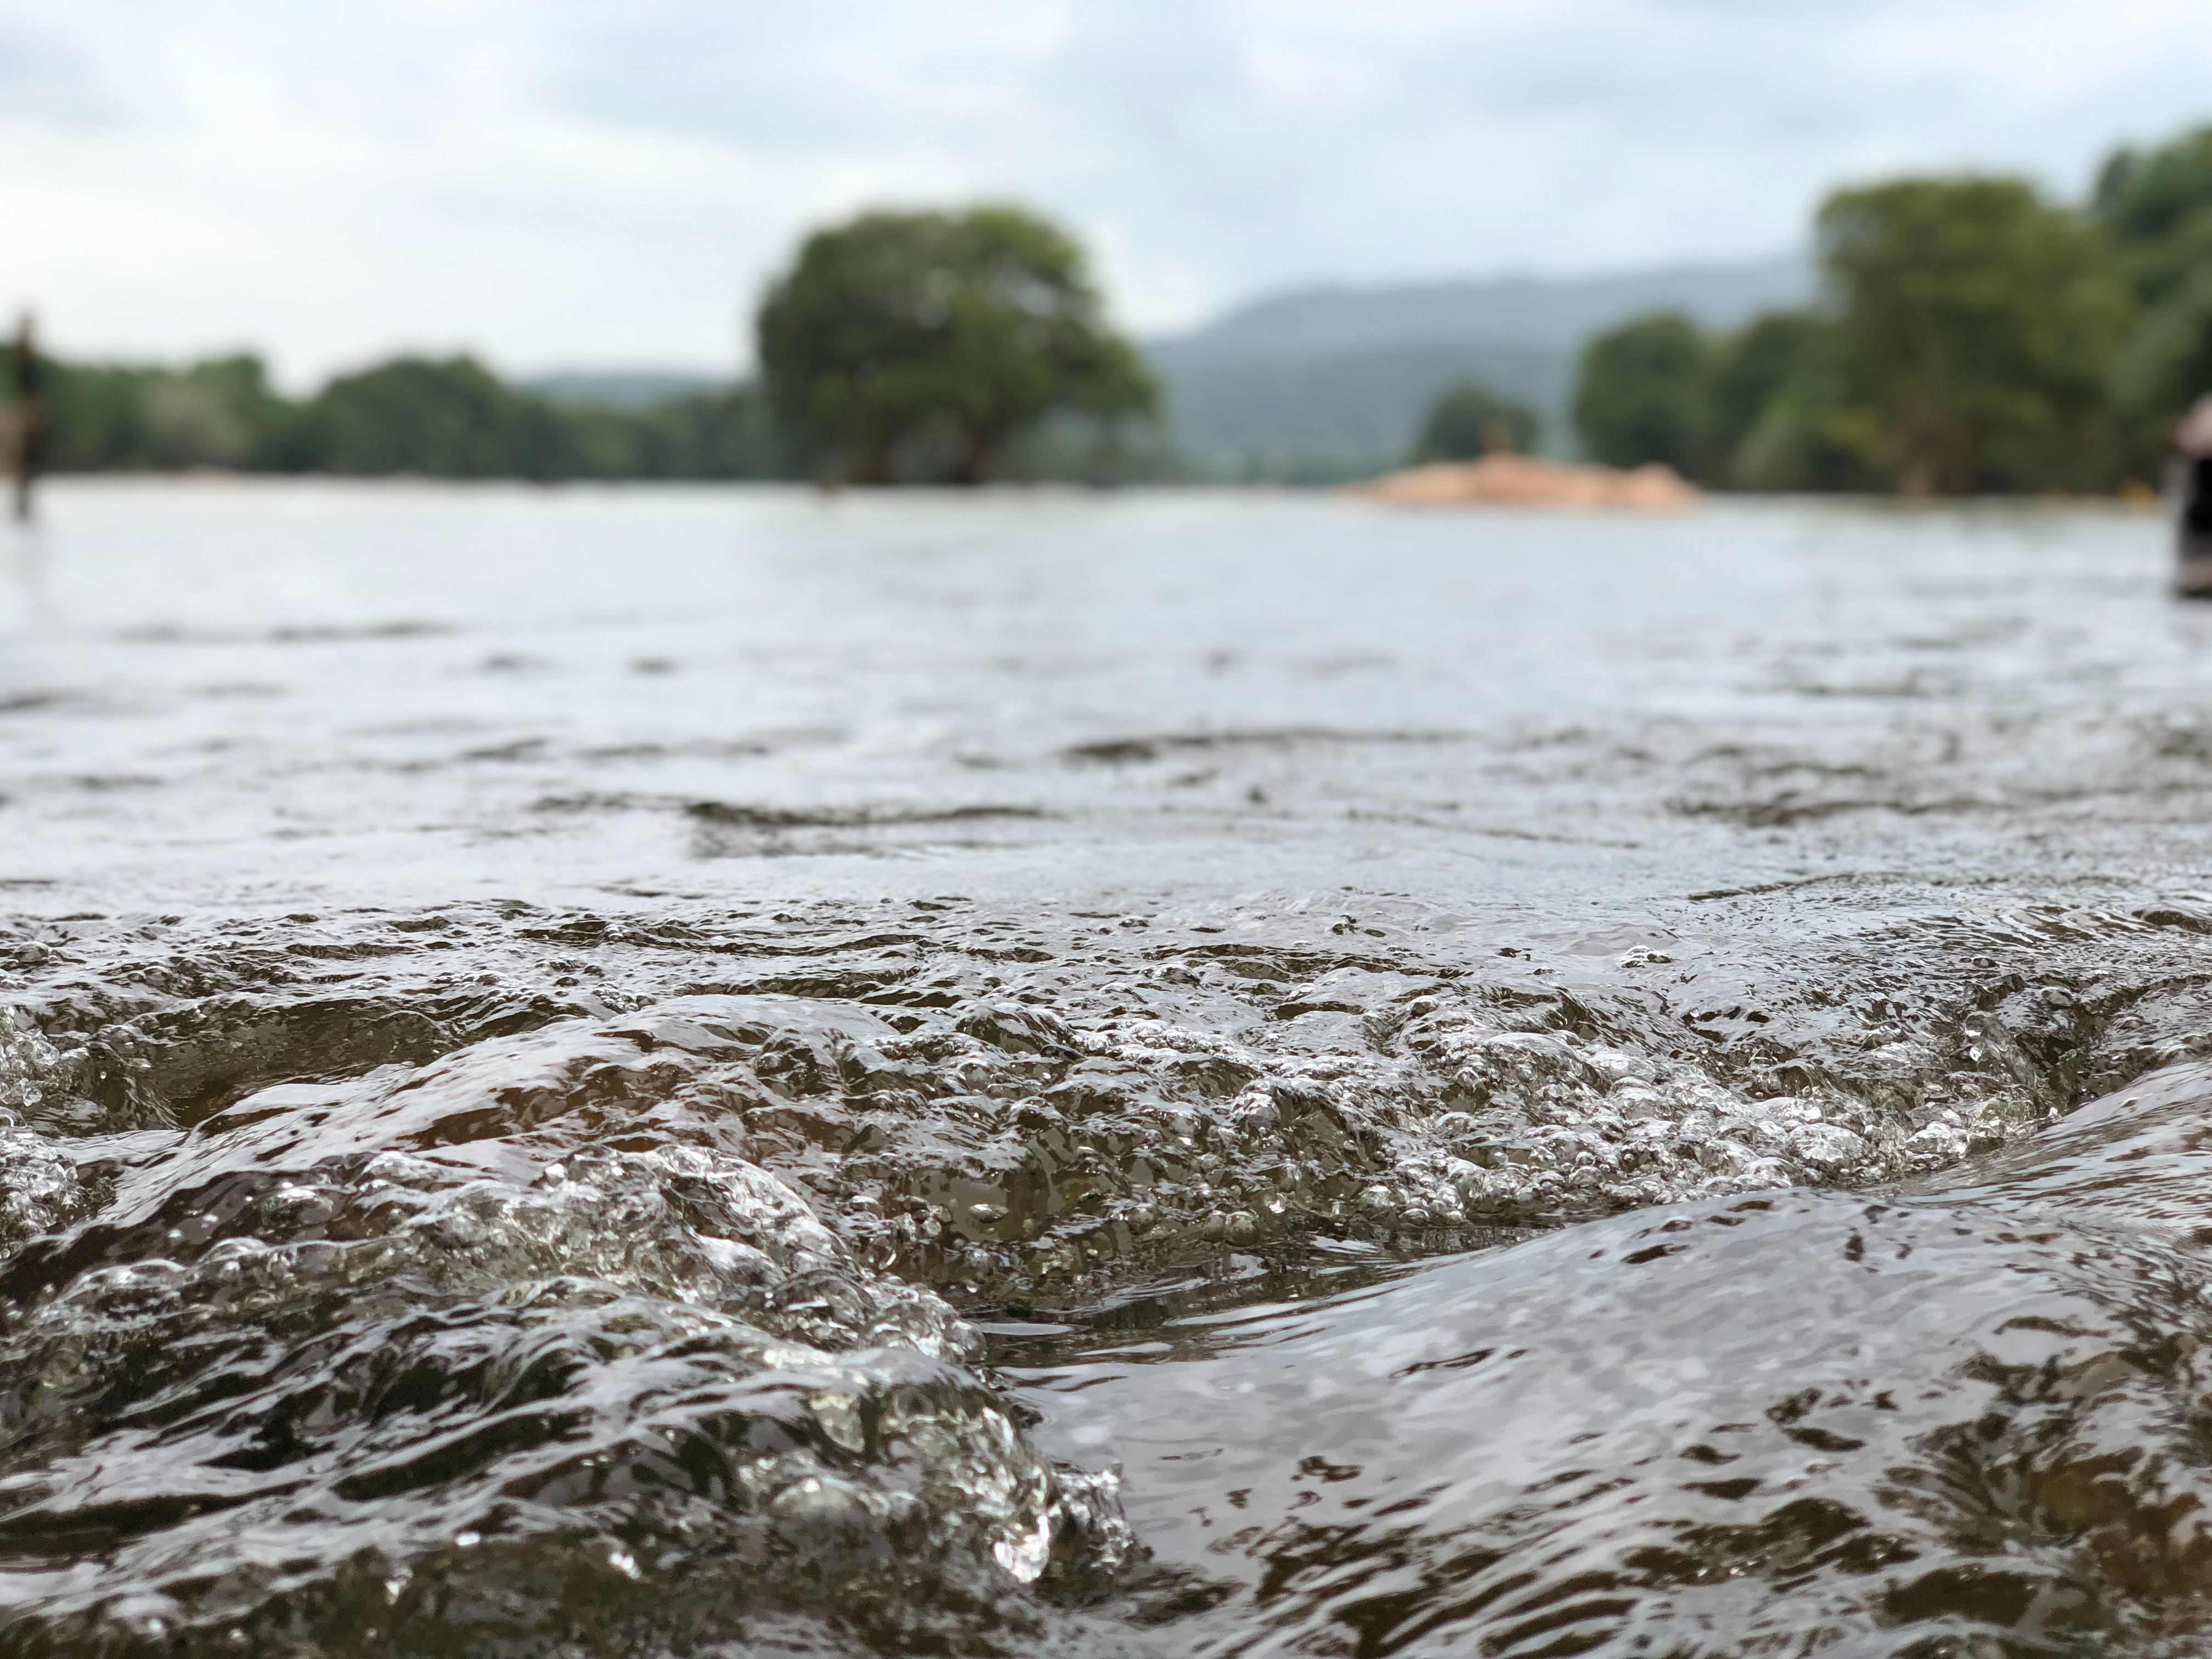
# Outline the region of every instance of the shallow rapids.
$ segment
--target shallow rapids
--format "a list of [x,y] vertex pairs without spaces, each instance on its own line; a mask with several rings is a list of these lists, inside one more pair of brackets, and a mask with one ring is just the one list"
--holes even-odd
[[1727,505],[1680,520],[1406,514],[1295,497],[818,501],[798,494],[112,485],[58,489],[50,526],[0,550],[0,1651],[42,1656],[985,1654],[2185,1656],[2212,1639],[2212,618],[2162,597],[2156,524],[2103,509],[1931,514]]

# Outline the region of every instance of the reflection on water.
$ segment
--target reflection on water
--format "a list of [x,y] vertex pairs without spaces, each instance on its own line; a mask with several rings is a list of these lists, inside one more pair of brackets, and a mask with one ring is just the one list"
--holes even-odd
[[21,1653],[845,1652],[2188,1654],[2208,1630],[2203,1149],[2212,1044],[2210,618],[2164,600],[2156,526],[2100,511],[1931,514],[1735,504],[1679,520],[1394,514],[1315,499],[977,499],[210,486],[63,488],[0,581],[0,1622]]

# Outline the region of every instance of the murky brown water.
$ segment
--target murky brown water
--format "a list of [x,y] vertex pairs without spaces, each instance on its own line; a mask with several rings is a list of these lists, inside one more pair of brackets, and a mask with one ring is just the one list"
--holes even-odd
[[1730,503],[1678,520],[1395,514],[1314,498],[816,499],[771,492],[563,493],[211,485],[62,487],[42,531],[0,549],[0,1651],[18,1655],[979,1653],[2017,1656],[2204,1652],[2212,1625],[2212,614],[2167,600],[2156,522],[2094,509],[1925,513]]

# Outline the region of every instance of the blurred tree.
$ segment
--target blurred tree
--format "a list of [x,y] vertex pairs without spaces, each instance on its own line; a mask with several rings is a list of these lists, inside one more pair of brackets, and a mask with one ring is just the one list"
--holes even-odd
[[2146,303],[2154,303],[2200,267],[2204,247],[2200,231],[2212,214],[2212,126],[2202,126],[2148,152],[2125,147],[2115,152],[2101,167],[2092,197],[2092,211],[2121,252],[2125,272]]
[[1109,419],[1152,411],[1158,398],[1152,379],[1134,350],[1107,325],[1080,248],[1051,224],[1012,208],[981,208],[959,214],[874,212],[807,238],[792,270],[771,288],[758,311],[757,339],[765,390],[778,427],[799,459],[811,469],[872,483],[891,482],[902,470],[934,471],[966,484],[981,481],[1012,441],[1057,410]]
[[231,467],[252,465],[285,405],[268,389],[258,359],[243,356],[201,362],[183,370],[49,362],[52,463],[61,471]]
[[2129,468],[2139,477],[2156,477],[2172,423],[2201,396],[2212,392],[2212,127],[2205,125],[2148,151],[2123,148],[2105,162],[2094,192],[2091,208],[2118,251],[2120,268],[2143,307],[2121,354],[2117,383]]
[[1829,362],[1817,354],[1773,391],[1729,457],[1726,483],[1730,488],[1769,492],[1881,491],[1888,487],[1890,478],[1869,466],[1844,440],[1854,428],[1841,378]]
[[2212,247],[2207,248],[2197,270],[2169,289],[2137,319],[2121,354],[2117,378],[2119,400],[2126,427],[2127,459],[2137,476],[2154,477],[2173,425],[2201,397],[2212,392]]
[[1841,440],[1907,495],[2104,484],[2118,463],[2109,392],[2111,371],[2132,306],[2098,232],[2077,216],[2050,205],[2024,180],[1971,178],[1905,180],[1832,195],[1816,221],[1825,270],[1840,308],[1834,345],[1844,403],[1835,425]]
[[628,417],[633,434],[632,473],[643,477],[737,480],[777,477],[775,436],[765,399],[756,389],[746,385],[725,392],[687,395],[649,406]]
[[1776,312],[1759,317],[1735,334],[1718,342],[1709,386],[1706,471],[1712,483],[1733,483],[1737,454],[1767,406],[1785,385],[1809,373],[1827,335],[1821,319],[1808,312]]
[[145,408],[145,392],[155,372],[131,368],[76,364],[49,360],[46,364],[50,465],[57,471],[71,471],[151,466],[152,447]]
[[54,465],[62,471],[171,470],[204,467],[363,475],[403,472],[452,477],[743,479],[775,477],[775,447],[763,398],[750,386],[678,397],[634,410],[565,406],[507,386],[472,360],[398,359],[335,380],[305,404],[285,398],[270,386],[260,359],[242,355],[172,369],[52,362],[50,371]]
[[399,358],[331,381],[307,406],[298,427],[292,460],[310,469],[348,474],[411,473],[452,477],[556,477],[574,473],[576,457],[558,410],[541,399],[528,398],[508,388],[471,357],[447,359]]
[[201,382],[182,376],[164,374],[150,379],[143,392],[143,411],[153,464],[164,468],[232,467],[248,458],[253,440],[251,431],[218,392]]
[[1540,424],[1535,412],[1526,404],[1497,392],[1480,381],[1466,380],[1448,387],[1433,401],[1412,456],[1415,462],[1470,460],[1491,453],[1527,453],[1534,448]]
[[283,446],[298,407],[276,393],[268,382],[265,368],[259,357],[244,354],[201,362],[177,374],[160,373],[150,378],[144,389],[144,414],[154,465],[167,467],[251,467],[268,465]]
[[1583,354],[1572,416],[1587,452],[1596,460],[1619,467],[1661,462],[1689,477],[1702,477],[1709,444],[1714,345],[1688,318],[1675,312],[1643,316],[1590,340]]

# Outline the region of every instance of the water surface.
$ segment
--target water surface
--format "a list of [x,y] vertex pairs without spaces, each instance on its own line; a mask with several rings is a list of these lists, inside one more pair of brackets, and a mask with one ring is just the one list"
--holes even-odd
[[2212,1140],[2212,616],[2166,599],[2156,522],[2096,507],[1951,511],[1726,502],[1680,520],[1393,512],[1316,497],[1204,495],[820,498],[782,491],[556,491],[214,483],[64,485],[40,532],[0,543],[0,1647],[39,1653],[2194,1654],[2212,1629],[2207,1196]]

